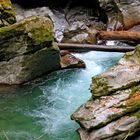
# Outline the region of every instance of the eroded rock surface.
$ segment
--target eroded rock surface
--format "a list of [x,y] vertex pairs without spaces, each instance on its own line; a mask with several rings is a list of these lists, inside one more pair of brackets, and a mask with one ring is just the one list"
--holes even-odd
[[113,67],[107,71],[97,76],[93,77],[91,86],[92,98],[83,105],[77,109],[77,111],[73,113],[71,117],[80,124],[81,128],[78,131],[82,140],[123,140],[132,137],[132,140],[136,132],[140,130],[140,60],[139,62],[140,56],[140,46],[138,45],[135,50],[135,51],[127,53],[124,56],[118,63],[118,64]]

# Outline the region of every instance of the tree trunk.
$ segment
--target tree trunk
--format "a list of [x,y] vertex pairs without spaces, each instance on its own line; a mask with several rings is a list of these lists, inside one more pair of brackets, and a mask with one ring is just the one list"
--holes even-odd
[[133,46],[129,47],[120,46],[116,46],[110,45],[112,46],[101,45],[97,45],[83,44],[79,44],[63,43],[57,43],[57,44],[60,49],[60,50],[64,50],[77,51],[100,51],[115,52],[126,52],[131,51],[135,49],[135,47],[131,47]]
[[126,31],[99,31],[98,33],[98,37],[99,39],[108,40],[124,40],[139,41],[140,43],[140,32],[136,32]]

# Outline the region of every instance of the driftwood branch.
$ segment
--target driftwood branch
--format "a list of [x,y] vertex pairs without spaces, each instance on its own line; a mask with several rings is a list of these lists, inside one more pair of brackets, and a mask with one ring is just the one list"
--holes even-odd
[[126,31],[98,31],[97,34],[98,39],[109,40],[125,40],[132,41],[136,41],[140,42],[140,32],[136,32]]
[[57,43],[57,44],[60,49],[61,50],[65,50],[80,51],[99,51],[114,52],[127,52],[131,51],[135,49],[135,47],[129,46],[130,47],[119,46],[109,45],[111,46],[103,45],[97,45],[83,44],[79,44],[63,43]]

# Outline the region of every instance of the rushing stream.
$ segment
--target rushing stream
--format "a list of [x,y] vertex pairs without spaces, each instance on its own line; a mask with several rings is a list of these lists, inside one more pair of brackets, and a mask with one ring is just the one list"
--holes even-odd
[[79,137],[75,130],[79,127],[75,122],[70,119],[70,115],[82,104],[89,99],[91,95],[89,89],[91,81],[91,77],[100,73],[104,71],[116,63],[120,58],[124,54],[116,53],[94,52],[87,52],[89,53],[74,54],[86,62],[87,68],[85,69],[71,69],[60,71],[54,72],[49,75],[20,87],[4,88],[0,90],[1,94],[0,95],[0,140],[61,140],[79,140]]

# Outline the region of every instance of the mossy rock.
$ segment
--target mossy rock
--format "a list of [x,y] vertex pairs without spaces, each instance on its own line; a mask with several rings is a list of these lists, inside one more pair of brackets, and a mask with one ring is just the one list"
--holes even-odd
[[16,21],[15,13],[12,5],[10,0],[0,0],[0,27],[6,26],[12,24],[14,24]]
[[0,73],[0,83],[3,84],[20,84],[26,82],[42,75],[58,69],[60,69],[60,53],[59,49],[54,43],[53,25],[52,21],[48,18],[43,17],[33,16],[16,23],[12,25],[0,28],[0,68],[1,66]]

